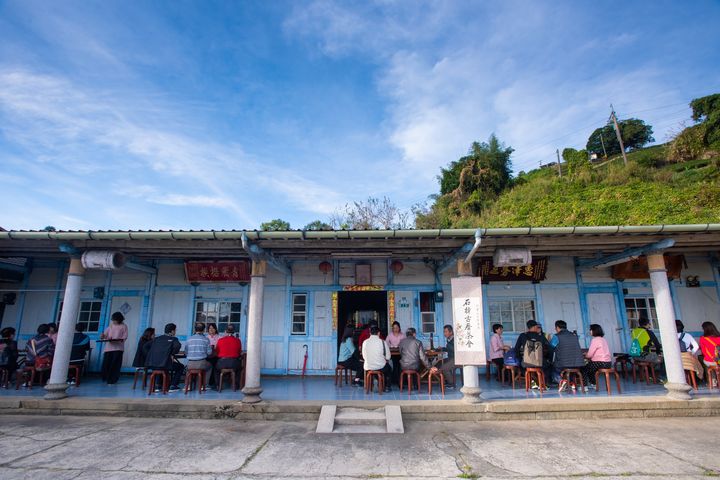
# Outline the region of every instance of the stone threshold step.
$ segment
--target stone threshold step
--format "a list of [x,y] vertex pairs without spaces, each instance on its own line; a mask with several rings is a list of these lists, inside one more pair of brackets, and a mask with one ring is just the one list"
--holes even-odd
[[396,405],[387,405],[383,408],[365,409],[354,407],[339,408],[335,405],[323,405],[321,410],[316,429],[316,433],[389,433],[400,434],[404,432],[401,409]]

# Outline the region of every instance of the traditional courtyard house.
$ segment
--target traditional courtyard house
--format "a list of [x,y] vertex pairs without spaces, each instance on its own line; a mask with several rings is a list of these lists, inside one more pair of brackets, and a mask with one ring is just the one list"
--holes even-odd
[[[670,393],[682,396],[687,391],[677,353],[668,341],[675,332],[674,319],[682,319],[688,331],[698,335],[702,321],[719,322],[720,286],[717,255],[720,247],[720,225],[689,225],[419,230],[327,231],[0,231],[0,318],[2,325],[16,327],[21,347],[34,333],[38,324],[68,319],[83,323],[92,339],[97,340],[113,311],[123,311],[130,331],[123,367],[129,371],[138,337],[148,325],[161,331],[165,323],[176,322],[180,341],[187,339],[195,320],[217,323],[220,329],[232,322],[247,351],[248,401],[259,400],[261,389],[260,374],[300,374],[307,348],[309,374],[331,375],[336,364],[339,336],[346,324],[361,325],[374,318],[384,330],[395,320],[404,328],[414,326],[424,344],[443,345],[442,325],[453,324],[450,279],[462,274],[482,277],[483,314],[486,332],[494,322],[504,325],[506,341],[514,341],[529,319],[535,319],[551,332],[554,321],[562,319],[588,343],[590,323],[602,324],[614,352],[628,352],[630,331],[641,314],[650,318],[666,349]],[[102,347],[98,342],[92,350],[91,367],[99,370]],[[59,346],[73,331],[61,325]]]

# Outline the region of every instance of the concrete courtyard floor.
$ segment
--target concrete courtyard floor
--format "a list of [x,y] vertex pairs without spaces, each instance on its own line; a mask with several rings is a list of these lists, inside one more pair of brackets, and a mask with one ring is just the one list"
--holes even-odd
[[651,419],[473,422],[406,422],[404,435],[319,435],[314,433],[316,422],[271,422],[224,420],[134,419],[110,417],[22,416],[0,416],[0,478],[44,480],[82,479],[155,480],[178,479],[363,478],[628,478],[706,478],[720,475],[720,459],[713,441],[720,426],[719,418],[657,418]]

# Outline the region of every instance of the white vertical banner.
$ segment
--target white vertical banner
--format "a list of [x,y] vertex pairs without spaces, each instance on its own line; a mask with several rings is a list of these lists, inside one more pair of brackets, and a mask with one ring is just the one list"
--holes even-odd
[[483,314],[482,291],[481,277],[464,276],[451,279],[453,314],[454,342],[455,346],[455,364],[460,365],[484,365],[488,362],[485,348],[485,330]]

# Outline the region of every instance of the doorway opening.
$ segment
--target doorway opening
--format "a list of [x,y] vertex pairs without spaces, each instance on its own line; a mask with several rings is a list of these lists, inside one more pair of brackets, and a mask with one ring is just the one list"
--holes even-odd
[[360,332],[369,321],[373,320],[377,321],[382,334],[387,335],[388,329],[387,304],[387,291],[374,291],[344,292],[338,293],[338,347],[343,333],[346,326],[352,326],[355,330],[355,336],[358,337]]

